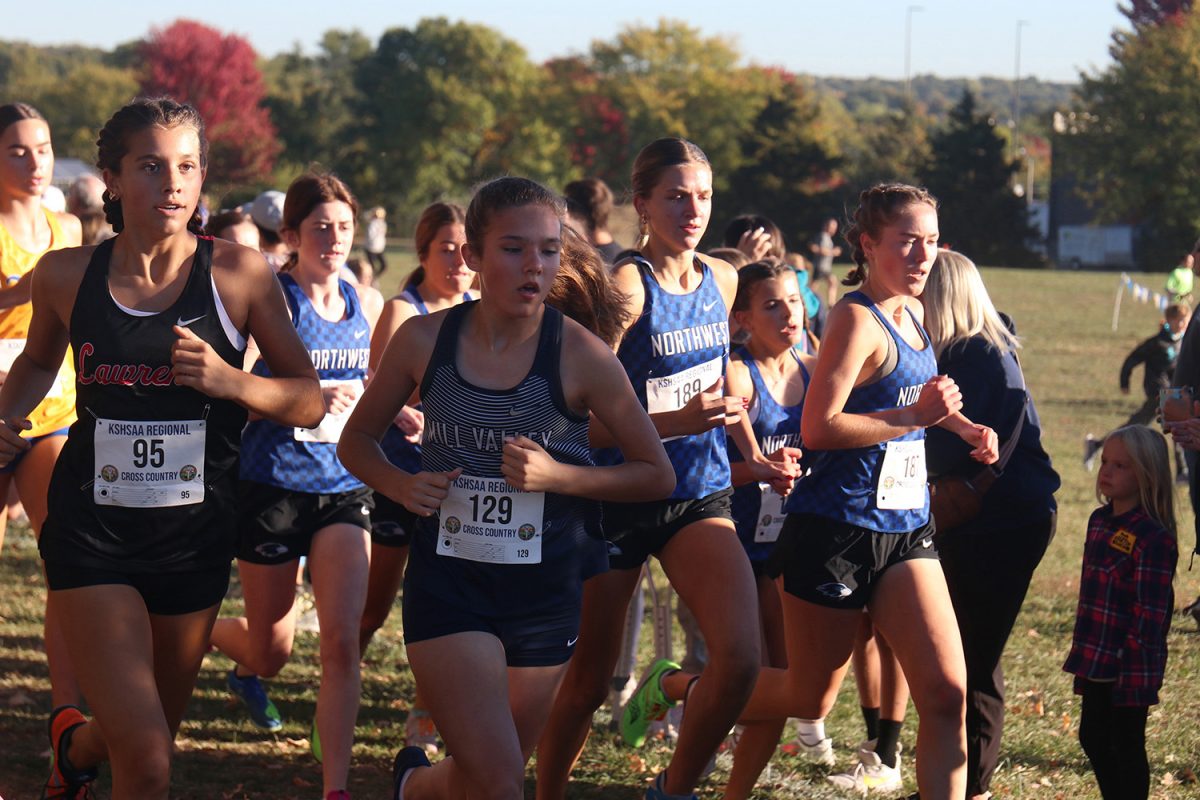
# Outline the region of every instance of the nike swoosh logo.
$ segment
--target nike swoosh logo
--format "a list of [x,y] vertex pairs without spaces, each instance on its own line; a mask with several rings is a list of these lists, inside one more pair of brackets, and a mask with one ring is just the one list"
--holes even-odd
[[368,332],[364,330],[360,330],[355,332],[354,337],[355,339],[359,339],[363,337]]
[[576,637],[568,641],[567,646],[567,647],[571,647],[577,642],[579,637],[577,635]]
[[177,319],[177,323],[176,324],[180,327],[186,327],[195,322],[207,316],[205,313],[196,317],[186,320],[181,317]]
[[719,301],[715,300],[709,303],[703,305],[703,312],[709,312]]
[[921,541],[921,546],[927,549],[931,547],[933,543],[932,539],[927,538]]
[[516,406],[512,406],[509,410],[509,415],[513,417],[517,416],[523,411]]

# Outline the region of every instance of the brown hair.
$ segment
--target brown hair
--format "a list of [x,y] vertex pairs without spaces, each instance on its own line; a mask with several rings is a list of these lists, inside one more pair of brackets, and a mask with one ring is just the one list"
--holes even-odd
[[765,257],[781,261],[786,255],[786,243],[782,232],[774,222],[765,216],[760,215],[746,214],[734,218],[727,226],[724,232],[723,242],[726,247],[736,248],[742,236],[746,232],[761,228],[769,236],[771,244]]
[[[286,193],[280,230],[298,232],[301,224],[312,212],[315,207],[323,203],[342,202],[349,206],[353,218],[357,218],[359,211],[357,200],[345,183],[331,173],[309,172],[295,179],[289,187]],[[299,257],[294,251],[280,271],[286,271],[295,267]]]
[[843,236],[850,246],[852,258],[857,265],[842,282],[845,286],[854,286],[866,280],[869,267],[861,241],[864,234],[874,240],[878,240],[884,228],[895,222],[905,208],[914,204],[927,204],[937,211],[938,203],[935,197],[925,189],[898,183],[876,184],[859,195],[859,204]]
[[237,209],[232,209],[211,215],[205,227],[205,233],[216,238],[228,227],[248,222],[253,224],[253,220],[250,214]]
[[[438,232],[442,227],[452,224],[465,224],[466,214],[462,207],[454,203],[436,202],[426,207],[422,212],[415,229],[414,242],[419,262],[425,259]],[[417,286],[424,281],[425,274],[424,267],[419,264],[404,283],[406,288]]]
[[[208,145],[203,120],[195,107],[166,97],[149,98],[140,97],[118,110],[105,124],[99,133],[97,141],[98,152],[97,165],[103,170],[119,175],[121,161],[128,152],[128,142],[133,135],[152,127],[174,128],[180,126],[191,126],[198,135],[200,165],[202,169],[207,167]],[[114,232],[120,233],[124,227],[121,203],[106,189],[102,196],[105,215]],[[188,230],[195,234],[202,232],[201,219],[198,206],[188,224]]]
[[582,235],[569,226],[563,225],[559,271],[546,299],[546,303],[582,325],[614,349],[621,339],[631,315],[626,304],[627,298],[618,288],[600,254]]
[[467,209],[464,224],[467,241],[476,252],[481,253],[484,236],[493,214],[511,208],[535,205],[551,209],[561,221],[565,211],[564,202],[555,194],[537,182],[525,178],[513,177],[501,177],[489,181],[477,189]]
[[[700,164],[711,169],[711,164],[707,156],[699,146],[682,138],[669,137],[656,140],[642,148],[635,160],[631,177],[632,192],[635,197],[648,198],[666,170],[672,167],[690,164]],[[648,231],[642,230],[635,249],[640,250],[645,247],[649,239]]]
[[45,122],[45,117],[35,108],[29,104],[17,102],[0,106],[0,136],[11,125],[24,120],[39,120]]
[[579,217],[587,222],[589,234],[599,230],[607,229],[609,217],[613,208],[613,194],[605,182],[596,177],[569,182],[564,188],[564,192],[568,213]]
[[731,311],[735,312],[748,310],[754,287],[765,280],[777,278],[784,275],[794,275],[793,269],[783,262],[772,259],[767,259],[761,261],[750,263],[738,271],[738,285]]
[[751,262],[748,256],[740,250],[735,247],[722,247],[709,250],[708,255],[725,261],[731,265],[736,269],[740,270]]

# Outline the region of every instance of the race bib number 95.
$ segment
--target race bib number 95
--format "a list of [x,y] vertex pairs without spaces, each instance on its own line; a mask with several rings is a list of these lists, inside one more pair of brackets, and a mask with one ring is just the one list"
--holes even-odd
[[195,504],[204,501],[205,420],[163,421],[125,421],[99,418],[96,422],[93,498],[97,505],[149,508]]

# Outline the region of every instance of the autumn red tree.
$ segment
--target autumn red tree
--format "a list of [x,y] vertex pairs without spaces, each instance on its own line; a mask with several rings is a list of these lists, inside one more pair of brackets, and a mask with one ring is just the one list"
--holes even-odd
[[177,20],[165,29],[153,29],[141,47],[144,64],[141,89],[147,95],[167,95],[195,106],[204,118],[210,145],[209,178],[224,184],[246,184],[269,177],[280,148],[268,111],[263,104],[265,89],[255,51],[246,39],[188,20]]
[[1165,22],[1178,22],[1183,15],[1190,11],[1193,5],[1193,0],[1131,0],[1130,4],[1117,6],[1122,14],[1128,18],[1135,28],[1146,26],[1160,25]]

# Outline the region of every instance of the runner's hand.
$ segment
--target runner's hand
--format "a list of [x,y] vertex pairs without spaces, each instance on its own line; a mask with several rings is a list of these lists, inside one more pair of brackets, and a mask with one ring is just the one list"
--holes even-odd
[[523,436],[507,439],[504,445],[501,468],[502,473],[510,485],[519,490],[533,492],[553,492],[557,484],[556,478],[560,464],[539,445],[531,439]]
[[237,388],[236,378],[240,375],[240,371],[226,363],[207,342],[201,339],[190,329],[176,325],[172,328],[178,338],[172,347],[171,355],[175,384],[191,388],[216,398],[233,399]]
[[410,511],[422,517],[429,517],[438,510],[448,494],[451,485],[462,473],[462,469],[458,468],[449,472],[428,472],[422,471],[408,476],[402,482],[397,494],[384,493],[403,505]]
[[343,384],[335,384],[321,387],[322,397],[327,413],[333,415],[341,414],[353,407],[353,404],[358,395],[353,386]]
[[974,459],[984,464],[993,464],[999,459],[999,450],[998,437],[994,430],[987,426],[976,424],[972,424],[971,428],[961,434],[962,440],[974,447],[970,455]]
[[911,408],[914,418],[914,424],[924,427],[928,427],[936,425],[962,408],[962,395],[956,383],[948,376],[938,375],[926,382],[922,387],[917,401]]
[[404,405],[394,418],[394,424],[405,436],[405,440],[414,444],[419,444],[423,430],[423,412],[409,405]]
[[14,420],[0,420],[0,468],[8,465],[18,456],[28,450],[31,446],[28,440],[20,436],[20,432],[30,430],[33,424],[27,419],[16,419]]
[[748,405],[748,399],[736,396],[727,396],[723,394],[724,377],[720,376],[709,388],[694,395],[683,408],[676,412],[680,415],[681,429],[685,435],[696,435],[713,428],[727,426],[736,422],[740,414]]
[[737,244],[737,249],[747,256],[752,263],[762,260],[769,252],[771,248],[771,236],[761,227],[753,229],[748,229],[741,236]]

